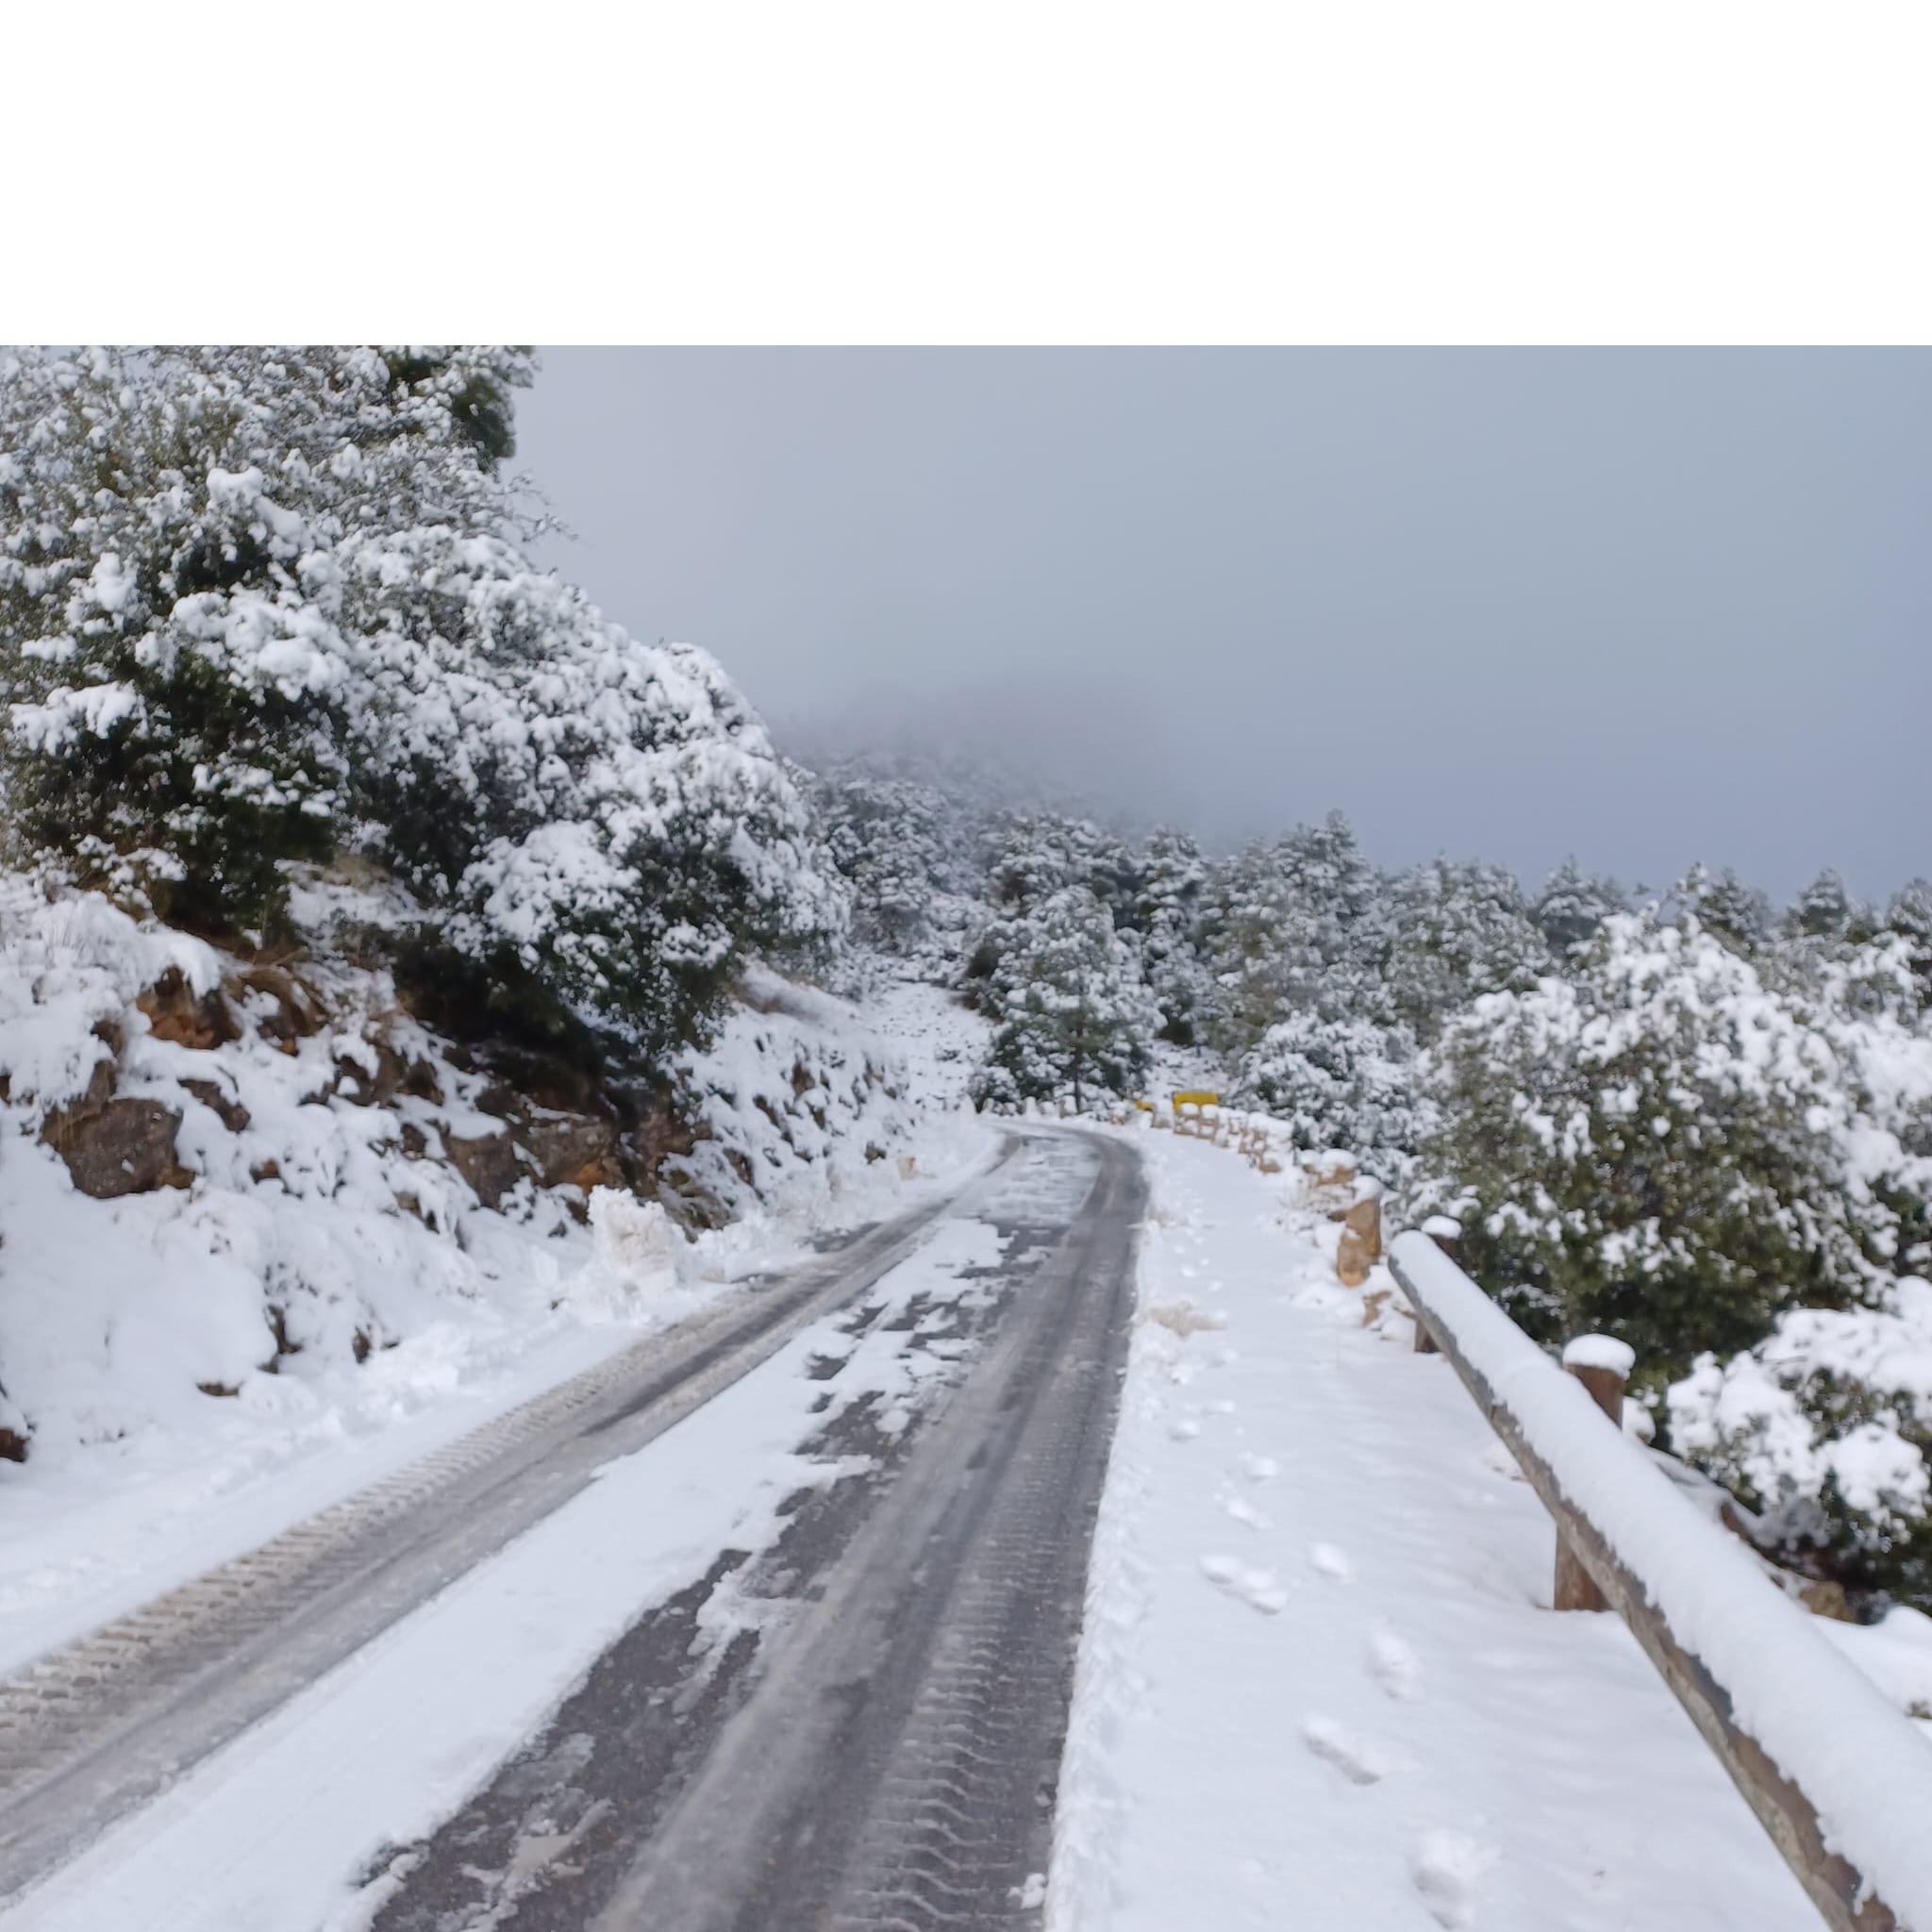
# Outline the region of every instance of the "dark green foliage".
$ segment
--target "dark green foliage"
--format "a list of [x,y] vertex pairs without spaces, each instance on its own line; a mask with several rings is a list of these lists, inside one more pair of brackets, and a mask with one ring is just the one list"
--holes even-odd
[[1702,1351],[1748,1349],[1793,1300],[1823,1307],[1851,1306],[1875,1278],[1873,1255],[1897,1229],[1855,1209],[1840,1186],[1841,1160],[1830,1131],[1845,1111],[1831,1047],[1798,1009],[1766,993],[1749,966],[1710,940],[1628,916],[1612,920],[1569,979],[1476,1009],[1451,1024],[1434,1061],[1434,1094],[1442,1123],[1424,1155],[1432,1171],[1456,1177],[1470,1271],[1530,1317],[1545,1338],[1602,1330],[1630,1342],[1652,1375],[1680,1374]]
[[973,1091],[978,1106],[1009,1111],[1029,1101],[1067,1098],[1080,1110],[1104,1094],[1129,1093],[1146,1070],[1148,1042],[1158,1021],[1158,1009],[1140,978],[1135,954],[1115,930],[1106,906],[1085,886],[1072,886],[1048,895],[1016,924],[988,991],[995,1024],[986,1061],[975,1076]]
[[490,973],[506,999],[571,1010],[650,1057],[702,1041],[747,952],[792,950],[838,927],[843,902],[818,864],[802,802],[752,711],[709,658],[687,645],[639,646],[525,553],[526,524],[496,468],[512,448],[510,401],[532,369],[526,351],[468,347],[161,350],[11,358],[0,365],[0,683],[11,707],[1,744],[15,862],[51,865],[208,932],[261,940],[279,917],[289,865],[351,851],[378,860],[408,887],[448,947]]

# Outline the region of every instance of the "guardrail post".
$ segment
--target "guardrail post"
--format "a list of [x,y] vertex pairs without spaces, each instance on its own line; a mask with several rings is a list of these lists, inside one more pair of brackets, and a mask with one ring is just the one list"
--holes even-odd
[[[1594,1402],[1621,1433],[1625,1387],[1635,1357],[1628,1345],[1604,1336],[1589,1335],[1571,1341],[1563,1352],[1563,1367],[1586,1388]],[[1552,1606],[1558,1611],[1608,1609],[1607,1600],[1589,1574],[1571,1542],[1558,1528]]]
[[[1448,1216],[1433,1216],[1424,1222],[1422,1231],[1445,1257],[1460,1266],[1461,1225]],[[1419,1309],[1414,1310],[1414,1353],[1441,1353]]]
[[[1932,1762],[1908,1721],[1849,1659],[1813,1631],[1756,1563],[1624,1440],[1577,1441],[1574,1399],[1555,1383],[1557,1367],[1466,1274],[1432,1254],[1421,1229],[1400,1235],[1391,1246],[1391,1271],[1559,1529],[1566,1529],[1614,1608],[1712,1749],[1832,1932],[1927,1932],[1932,1926],[1932,1871],[1924,1858],[1924,1820],[1932,1818]],[[1610,1377],[1589,1376],[1598,1402],[1635,1367],[1632,1351],[1606,1337],[1571,1344],[1569,1368],[1607,1368]]]

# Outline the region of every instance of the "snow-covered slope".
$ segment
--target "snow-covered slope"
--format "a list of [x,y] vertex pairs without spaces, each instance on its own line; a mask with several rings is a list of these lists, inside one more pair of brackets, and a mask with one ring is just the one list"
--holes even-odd
[[[627,1120],[600,1093],[513,1088],[481,1058],[409,1017],[386,969],[358,962],[354,930],[387,917],[379,890],[315,877],[295,899],[313,944],[296,963],[244,961],[81,893],[50,898],[29,880],[0,874],[0,1423],[25,1461],[0,1459],[0,1669],[246,1547],[718,1293],[754,1269],[778,1264],[818,1230],[881,1219],[985,1145],[985,1129],[908,1097],[903,1057],[853,1007],[755,969],[710,1051],[685,1056],[662,1112]],[[625,1180],[657,1189],[691,1238]]]

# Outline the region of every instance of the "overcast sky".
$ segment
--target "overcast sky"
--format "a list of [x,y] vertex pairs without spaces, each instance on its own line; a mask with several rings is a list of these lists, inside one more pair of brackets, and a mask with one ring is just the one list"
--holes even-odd
[[578,536],[551,556],[633,632],[705,644],[784,735],[953,747],[1034,772],[1222,843],[1341,808],[1384,864],[1443,853],[1502,859],[1533,880],[1562,858],[1658,886],[1701,856],[1784,894],[1828,863],[1870,894],[1932,870],[1932,361],[1928,352],[793,352],[551,350],[519,413],[519,458]]

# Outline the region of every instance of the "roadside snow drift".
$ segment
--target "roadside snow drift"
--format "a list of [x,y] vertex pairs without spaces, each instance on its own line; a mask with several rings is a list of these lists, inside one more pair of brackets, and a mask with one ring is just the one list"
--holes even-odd
[[1336,1226],[1291,1203],[1291,1174],[1264,1178],[1230,1151],[1169,1134],[1141,1133],[1154,1194],[1142,1249],[1141,1310],[1096,1546],[1045,1916],[1052,1932],[1275,1931],[1285,1925],[1576,1932],[1816,1932],[1814,1910],[1696,1731],[1617,1618],[1551,1612],[1552,1524],[1445,1361],[1414,1355],[1379,1268],[1362,1291],[1335,1283]]
[[[408,917],[394,891],[314,875],[298,885],[293,908],[312,942],[306,957],[281,965],[237,958],[82,892],[49,896],[35,881],[0,877],[0,1671],[244,1548],[591,1361],[752,1270],[780,1261],[817,1229],[882,1219],[927,1177],[974,1158],[987,1135],[950,1112],[929,1116],[907,1098],[900,1057],[850,1006],[754,969],[714,1047],[669,1068],[675,1103],[633,1132],[600,1096],[520,1088],[405,1011],[388,971],[358,962],[355,930]],[[636,1198],[629,1179],[658,1187],[664,1204]]]

